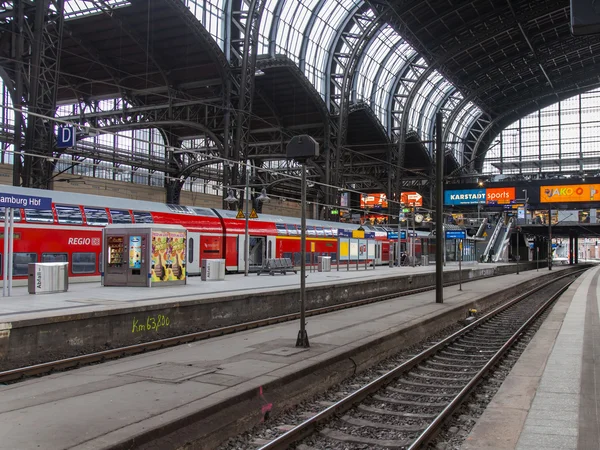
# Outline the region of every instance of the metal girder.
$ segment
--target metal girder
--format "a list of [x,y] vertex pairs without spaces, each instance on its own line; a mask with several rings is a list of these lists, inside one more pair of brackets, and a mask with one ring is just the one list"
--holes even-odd
[[[19,16],[16,21],[22,26],[23,40],[22,54],[17,55],[18,66],[16,76],[23,89],[24,102],[27,107],[28,117],[25,138],[28,155],[23,157],[23,169],[20,175],[22,185],[27,187],[50,188],[54,165],[52,161],[54,141],[54,131],[51,119],[55,113],[64,16],[64,0],[38,0],[33,6],[23,0],[15,0],[13,4]],[[15,171],[20,172],[20,156],[15,154]],[[20,124],[15,123],[16,127],[15,134],[20,136]],[[17,153],[23,149],[15,148]]]
[[[249,137],[254,90],[257,52],[258,48],[260,21],[263,14],[266,0],[236,0],[232,15],[232,32],[236,29],[236,34],[232,35],[230,49],[238,65],[236,69],[239,79],[238,106],[235,117],[235,132],[233,154],[233,159],[237,161],[245,161],[247,156],[247,148]],[[240,173],[238,167],[234,166],[231,175],[233,184],[240,184],[246,175],[246,169]]]
[[[332,93],[330,97],[331,108],[338,115],[336,134],[335,159],[333,185],[341,186],[341,167],[342,149],[346,141],[351,91],[353,80],[357,73],[356,68],[362,54],[373,37],[384,23],[385,11],[377,15],[369,14],[367,9],[355,13],[343,33],[340,40],[337,44],[333,57],[336,64],[340,71],[332,70],[331,77]],[[360,33],[354,32],[356,27]]]

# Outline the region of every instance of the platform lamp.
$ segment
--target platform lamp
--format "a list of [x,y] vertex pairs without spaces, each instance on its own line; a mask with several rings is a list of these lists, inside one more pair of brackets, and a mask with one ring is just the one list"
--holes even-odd
[[296,347],[310,348],[310,346],[306,329],[306,274],[306,192],[307,188],[306,177],[306,164],[309,159],[319,156],[319,145],[313,137],[306,135],[293,136],[286,148],[286,155],[288,159],[293,159],[301,164],[301,263],[300,286],[300,329],[297,336]]

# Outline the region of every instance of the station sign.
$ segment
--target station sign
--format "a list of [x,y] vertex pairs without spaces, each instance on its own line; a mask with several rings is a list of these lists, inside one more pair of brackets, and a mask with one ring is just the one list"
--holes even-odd
[[362,209],[368,207],[370,208],[377,209],[387,208],[388,204],[387,197],[385,193],[377,193],[375,194],[361,195],[360,205]]
[[596,202],[600,201],[600,184],[576,184],[574,185],[563,185],[541,186],[540,189],[540,203],[556,203],[579,202]]
[[58,127],[56,148],[68,148],[75,147],[76,141],[76,134],[74,126],[62,126]]
[[466,231],[464,230],[446,230],[445,233],[445,238],[448,239],[466,239]]
[[5,208],[5,207],[12,208],[21,208],[41,210],[50,210],[52,207],[52,199],[45,197],[38,197],[22,195],[0,193],[0,207]]

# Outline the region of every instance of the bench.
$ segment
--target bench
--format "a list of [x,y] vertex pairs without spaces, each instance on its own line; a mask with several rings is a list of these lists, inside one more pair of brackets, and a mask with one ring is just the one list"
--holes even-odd
[[264,272],[268,272],[270,275],[274,275],[276,273],[283,273],[284,275],[289,271],[294,272],[295,275],[297,272],[292,262],[291,258],[275,258],[271,259],[267,259],[266,262],[257,273],[257,276]]

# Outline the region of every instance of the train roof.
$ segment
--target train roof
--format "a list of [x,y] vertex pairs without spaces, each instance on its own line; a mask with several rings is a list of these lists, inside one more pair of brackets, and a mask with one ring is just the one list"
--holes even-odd
[[[81,205],[88,207],[123,209],[131,210],[204,216],[217,218],[218,214],[227,219],[235,219],[237,211],[226,210],[203,207],[169,204],[148,201],[88,194],[76,193],[52,190],[18,187],[6,185],[0,188],[0,193],[52,198],[53,202],[58,204]],[[261,213],[258,220],[275,223],[300,225],[301,219],[296,217],[282,216]],[[361,225],[307,219],[307,225],[312,226],[354,230]],[[373,228],[365,225],[366,229],[370,230]]]

